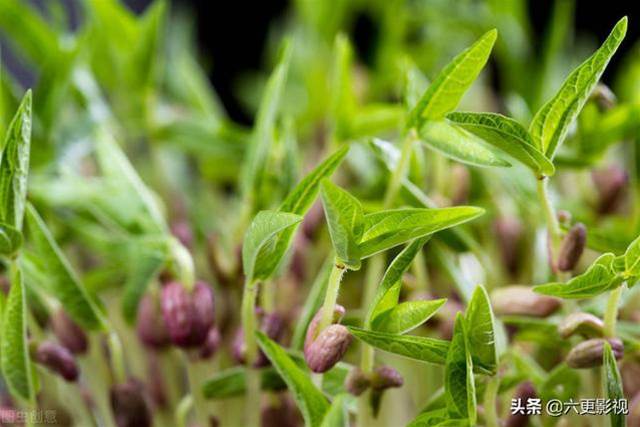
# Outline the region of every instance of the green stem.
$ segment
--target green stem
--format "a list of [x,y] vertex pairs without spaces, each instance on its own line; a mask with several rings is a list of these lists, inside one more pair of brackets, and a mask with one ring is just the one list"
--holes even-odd
[[537,191],[539,199],[543,209],[547,226],[547,230],[550,247],[549,261],[553,271],[556,272],[556,259],[560,245],[562,235],[556,213],[548,193],[548,177],[539,177],[537,180]]
[[245,358],[247,369],[246,408],[253,408],[246,412],[245,426],[254,427],[259,425],[259,417],[260,393],[260,379],[259,372],[253,367],[258,355],[258,348],[255,333],[257,328],[256,323],[255,308],[257,296],[258,283],[254,282],[245,282],[241,308],[242,324],[244,333],[245,349]]
[[621,295],[623,291],[623,284],[610,292],[606,307],[606,310],[604,316],[604,331],[605,337],[615,337],[616,327],[618,312],[618,308]]
[[109,332],[108,341],[108,345],[110,353],[111,358],[111,362],[115,381],[118,384],[123,384],[126,380],[126,374],[124,358],[122,344],[119,337],[116,332],[113,330]]
[[193,407],[197,423],[203,426],[207,424],[206,402],[205,401],[199,386],[199,380],[203,377],[198,372],[196,363],[189,360],[185,353],[183,352],[184,361],[186,368],[188,381],[189,385],[190,393],[193,398]]
[[187,423],[187,418],[188,414],[194,403],[193,395],[188,394],[183,397],[179,403],[176,409],[176,413],[175,417],[176,425],[178,427],[186,427]]
[[318,334],[332,323],[334,311],[338,296],[341,280],[346,270],[345,266],[337,262],[335,262],[330,275],[321,312],[321,318],[316,331],[316,335]]
[[385,193],[384,206],[386,208],[390,207],[397,196],[407,169],[415,139],[415,132],[410,132],[405,138],[402,144],[400,159],[399,159],[397,164],[393,171]]
[[484,399],[485,421],[486,427],[498,427],[499,425],[498,417],[496,407],[496,403],[500,384],[500,378],[496,375],[491,377],[487,383],[484,395]]

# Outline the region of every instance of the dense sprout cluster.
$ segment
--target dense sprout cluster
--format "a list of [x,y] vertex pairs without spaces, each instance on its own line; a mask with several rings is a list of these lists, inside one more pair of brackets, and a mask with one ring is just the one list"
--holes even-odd
[[[2,421],[36,423],[28,416],[51,410],[57,424],[115,426],[466,426],[640,425],[640,244],[639,199],[640,61],[632,53],[606,85],[600,81],[627,32],[627,17],[620,19],[597,47],[576,49],[571,43],[572,2],[556,1],[543,52],[535,53],[524,0],[461,2],[431,1],[296,1],[266,40],[270,72],[243,79],[237,95],[255,118],[251,128],[231,121],[211,87],[192,39],[191,16],[165,0],[157,0],[139,16],[116,0],[80,0],[81,22],[70,29],[65,3],[52,0],[39,9],[22,0],[1,0],[0,39],[35,77],[32,90],[14,70],[0,73],[0,133],[4,134],[0,164],[0,356]],[[626,409],[587,416],[513,410],[513,403],[578,402],[586,398],[626,402]],[[364,12],[381,26],[371,53],[358,52],[349,39],[350,24]]]

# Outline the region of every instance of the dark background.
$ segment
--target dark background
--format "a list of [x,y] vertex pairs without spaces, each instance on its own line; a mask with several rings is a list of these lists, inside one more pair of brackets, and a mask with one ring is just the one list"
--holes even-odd
[[[210,79],[231,118],[241,123],[250,124],[251,118],[242,108],[233,91],[237,77],[248,71],[259,70],[263,64],[264,57],[263,52],[267,32],[271,22],[285,15],[289,2],[285,0],[233,0],[229,1],[203,0],[172,0],[171,5],[189,8],[197,20],[196,26],[200,52],[204,57],[212,60]],[[637,7],[632,6],[633,2],[626,0],[610,0],[603,2],[575,0],[575,25],[577,34],[593,34],[601,41],[607,36],[613,24],[623,15],[628,15],[630,22],[626,39],[620,49],[620,54],[615,55],[608,69],[613,70],[607,74],[612,76],[625,55],[640,38],[640,13]],[[366,59],[372,48],[372,42],[377,31],[375,22],[363,16],[356,20],[350,33],[360,59]],[[554,0],[529,0],[529,13],[537,39],[536,43],[540,44],[554,4]],[[142,12],[152,0],[124,0],[135,12]],[[72,16],[77,15],[73,0],[65,0]],[[30,0],[37,4],[49,0]]]
[[[242,109],[232,93],[234,79],[243,72],[261,67],[263,58],[262,52],[269,23],[285,13],[288,3],[284,0],[253,1],[249,0],[236,0],[224,2],[205,0],[177,0],[177,4],[190,7],[197,18],[198,37],[202,54],[210,56],[214,61],[210,77],[215,88],[231,117],[246,124],[251,120]],[[576,1],[575,23],[577,34],[585,33],[596,35],[600,41],[607,36],[613,24],[623,15],[629,15],[630,23],[626,40],[633,41],[640,39],[640,14],[629,0],[608,0],[607,2],[583,1]],[[539,43],[549,19],[553,4],[553,0],[529,0],[529,11]],[[361,56],[365,56],[370,48],[368,35],[376,33],[375,23],[366,20],[356,20],[355,34],[352,34],[357,50]],[[614,72],[625,52],[632,47],[634,43],[626,42],[621,47],[621,54],[615,56],[610,66]],[[149,0],[128,0],[137,10],[144,9]]]

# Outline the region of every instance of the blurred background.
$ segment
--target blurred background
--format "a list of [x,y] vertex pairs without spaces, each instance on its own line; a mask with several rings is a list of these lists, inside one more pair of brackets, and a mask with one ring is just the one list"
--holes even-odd
[[[291,17],[296,1],[276,0],[263,1],[239,0],[228,2],[219,2],[204,0],[176,0],[171,3],[174,14],[178,11],[190,13],[195,27],[200,55],[203,62],[208,65],[208,75],[231,119],[249,126],[252,122],[252,111],[238,96],[237,89],[245,77],[255,74],[264,67],[269,36],[278,26]],[[570,23],[573,28],[568,30],[564,44],[569,47],[576,36],[592,43],[605,38],[613,23],[623,15],[628,15],[631,23],[626,40],[637,40],[640,33],[640,26],[633,24],[640,19],[640,12],[629,6],[630,2],[623,0],[611,0],[606,2],[606,7],[600,2],[565,0],[543,0],[529,1],[497,0],[492,2],[462,1],[451,10],[464,9],[467,4],[495,3],[513,6],[518,3],[526,4],[526,14],[529,18],[531,47],[534,52],[542,51],[555,10],[564,10],[566,14],[571,16]],[[355,7],[348,16],[333,16],[335,26],[350,35],[358,58],[364,63],[371,66],[380,46],[379,39],[384,26],[381,14],[377,12],[375,7],[368,7],[366,1],[349,2]],[[76,27],[81,19],[81,0],[62,0],[70,19],[71,25]],[[620,53],[614,57],[604,80],[608,82],[633,44],[628,42],[621,45]],[[140,14],[151,4],[151,0],[124,0],[134,13]],[[427,7],[446,7],[447,0],[409,0],[409,4],[423,4]],[[23,75],[27,74],[7,52],[3,52],[3,59],[10,69],[20,70]],[[44,11],[49,0],[28,0]],[[311,0],[307,3],[321,3],[325,0]]]

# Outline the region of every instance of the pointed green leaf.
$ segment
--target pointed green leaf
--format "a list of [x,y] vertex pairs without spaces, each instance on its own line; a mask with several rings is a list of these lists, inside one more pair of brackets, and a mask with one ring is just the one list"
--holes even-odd
[[445,394],[446,406],[451,416],[455,418],[469,418],[471,425],[475,425],[476,410],[475,389],[472,360],[465,328],[464,320],[462,314],[458,313],[456,317],[453,338],[446,359],[444,384],[445,382]]
[[346,404],[346,400],[349,395],[344,394],[336,396],[333,401],[322,422],[321,427],[349,427],[349,422],[348,424],[349,419]]
[[251,200],[256,197],[254,193],[266,166],[266,159],[273,141],[273,134],[276,120],[284,90],[287,77],[292,48],[291,43],[286,41],[282,50],[279,62],[273,71],[266,85],[258,112],[252,138],[242,167],[241,186],[243,194]]
[[445,156],[460,162],[474,166],[485,167],[509,167],[510,163],[501,158],[492,150],[488,147],[484,141],[460,127],[452,125],[443,120],[437,121],[427,121],[419,130],[419,135],[421,142]]
[[27,91],[6,131],[0,164],[0,221],[5,223],[20,231],[22,227],[27,189],[27,178],[29,167],[31,132],[31,114],[32,100],[31,91]]
[[490,300],[484,287],[480,285],[475,290],[466,310],[465,317],[465,324],[469,347],[473,362],[473,366],[478,370],[481,369],[490,375],[495,375],[497,368],[497,358],[495,330],[495,320],[490,304]]
[[[621,376],[618,368],[617,363],[610,344],[605,341],[604,346],[603,362],[604,368],[602,371],[604,387],[606,393],[606,397],[609,402],[616,400],[617,401],[621,401],[625,399],[623,389]],[[626,424],[625,415],[612,410],[609,416],[610,418],[611,427],[624,427]]]
[[355,270],[359,269],[361,256],[359,244],[363,231],[363,210],[359,201],[349,193],[327,180],[323,180],[321,186],[321,193],[323,205],[331,239],[336,255],[336,259],[350,269]]
[[[222,399],[240,396],[246,392],[246,367],[236,366],[216,373],[202,384],[202,394],[207,399]],[[285,389],[286,385],[273,367],[260,369],[261,383],[261,389],[268,391],[277,391]]]
[[34,256],[28,257],[37,265],[38,271],[42,274],[37,277],[45,282],[37,280],[37,284],[54,297],[59,300],[67,313],[80,325],[90,330],[104,329],[106,321],[102,313],[83,285],[34,207],[28,203],[26,213],[26,221],[29,240],[34,247],[28,251]]
[[404,248],[392,261],[387,269],[372,301],[365,322],[366,327],[370,327],[370,322],[383,312],[393,308],[397,304],[401,286],[400,281],[404,273],[408,270],[416,255],[430,238],[430,235],[413,241]]
[[113,182],[115,186],[128,195],[132,195],[139,205],[139,208],[144,212],[145,222],[141,225],[154,232],[166,232],[167,226],[163,216],[162,211],[157,198],[141,179],[137,172],[115,140],[105,131],[100,130],[97,135],[96,150],[97,159],[101,170],[104,175],[109,181]]
[[15,256],[22,245],[23,239],[21,233],[12,226],[4,223],[0,223],[0,254],[7,257],[11,257]]
[[440,408],[427,412],[421,413],[406,426],[409,427],[467,427],[471,425],[468,419],[463,419],[451,418],[446,408]]
[[483,214],[484,210],[477,207],[463,206],[449,208],[429,209],[412,208],[389,210],[372,213],[364,216],[364,231],[359,247],[362,259],[368,257],[413,239],[419,238],[469,221]]
[[367,330],[355,327],[349,327],[349,329],[354,336],[364,342],[372,346],[384,351],[420,361],[438,364],[444,364],[449,346],[449,341],[432,338],[407,335],[399,335]]
[[625,252],[624,257],[624,262],[625,274],[632,276],[640,276],[640,237],[638,237],[628,246]]
[[[326,159],[298,183],[288,195],[282,203],[278,210],[282,212],[286,212],[298,215],[304,215],[309,209],[317,197],[320,188],[320,184],[322,180],[331,176],[344,159],[349,150],[349,146],[344,146]],[[280,232],[277,236],[277,240],[275,244],[269,247],[273,249],[274,256],[269,257],[265,256],[263,264],[259,272],[255,272],[255,278],[261,280],[265,280],[272,276],[277,269],[282,258],[276,254],[285,253],[288,249],[295,231],[297,227],[289,227]]]
[[320,188],[321,181],[326,178],[330,177],[341,163],[349,151],[349,146],[347,145],[340,148],[321,163],[317,167],[301,180],[299,184],[291,191],[281,205],[279,209],[281,211],[302,215],[308,210],[315,200]]
[[280,346],[261,332],[256,333],[258,342],[262,350],[274,366],[288,387],[304,418],[306,425],[312,427],[317,426],[321,426],[324,417],[330,406],[327,400],[321,391],[317,389],[306,372],[302,370]]
[[4,309],[2,334],[0,338],[0,363],[4,380],[13,396],[23,401],[34,402],[34,382],[28,347],[27,322],[27,312],[24,286],[20,272],[14,264],[12,268],[11,287]]
[[149,284],[159,273],[168,257],[168,248],[164,241],[160,241],[153,239],[147,239],[140,241],[132,242],[128,249],[129,251],[129,270],[122,297],[122,309],[125,320],[131,324],[135,321],[138,309],[138,305]]
[[457,56],[438,74],[409,115],[407,126],[412,127],[420,124],[423,119],[435,120],[443,118],[445,114],[455,109],[466,91],[476,79],[488,59],[497,36],[497,30],[493,29],[484,34],[479,40]]
[[[245,235],[242,250],[243,267],[247,282],[251,283],[258,277],[262,277],[262,272],[270,268],[273,263],[279,263],[279,261],[285,254],[285,249],[278,252],[274,251],[279,233],[299,223],[303,219],[298,215],[284,212],[270,211],[261,211],[255,217]],[[274,257],[277,258],[274,262]]]
[[421,325],[434,315],[445,303],[447,299],[438,299],[436,300],[428,300],[410,301],[404,302],[382,313],[374,318],[371,324],[372,330],[387,333],[400,335],[410,331]]
[[546,103],[536,114],[532,121],[529,129],[536,147],[548,157],[552,159],[558,147],[566,136],[571,124],[581,111],[591,92],[596,85],[613,55],[624,38],[627,30],[627,18],[623,17],[615,26],[608,37],[599,49],[568,76],[555,96]]
[[447,119],[484,140],[488,143],[496,147],[518,160],[538,174],[550,176],[554,174],[554,167],[551,161],[540,151],[536,147],[527,130],[514,120],[496,113],[455,112],[447,115]]
[[622,275],[616,273],[613,268],[613,263],[616,257],[611,253],[607,253],[602,255],[588,268],[586,272],[573,278],[566,283],[552,283],[536,286],[532,289],[538,293],[568,299],[577,299],[590,298],[599,295],[616,287],[622,283],[623,279]]

